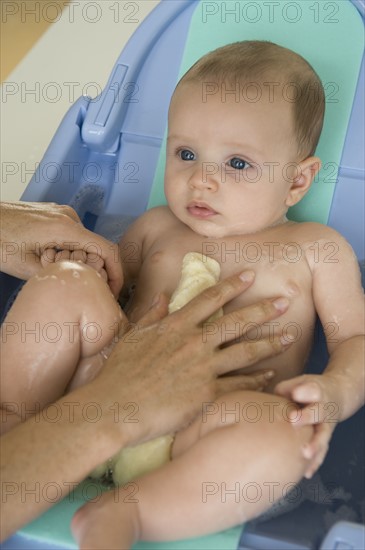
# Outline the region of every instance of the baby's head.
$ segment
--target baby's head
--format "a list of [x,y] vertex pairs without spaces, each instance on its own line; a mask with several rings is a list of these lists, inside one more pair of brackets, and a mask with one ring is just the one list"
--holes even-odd
[[[259,102],[266,93],[273,103],[276,95],[285,100],[292,111],[294,130],[298,148],[298,157],[302,159],[314,154],[322,129],[325,105],[324,92],[321,81],[308,62],[302,57],[291,50],[267,41],[243,41],[227,45],[209,53],[196,62],[181,79],[177,87],[190,82],[203,84],[202,89],[208,102],[210,95],[220,93],[222,100],[232,90],[235,96],[240,96],[240,101],[253,102]],[[214,85],[218,85],[218,89]]]
[[205,55],[185,74],[176,87],[170,106],[165,191],[171,210],[185,223],[200,234],[217,237],[232,234],[251,233],[283,221],[288,207],[296,203],[304,196],[320,166],[319,158],[313,157],[319,139],[323,123],[325,103],[324,91],[320,79],[306,60],[292,51],[272,43],[261,41],[244,41],[225,46]]

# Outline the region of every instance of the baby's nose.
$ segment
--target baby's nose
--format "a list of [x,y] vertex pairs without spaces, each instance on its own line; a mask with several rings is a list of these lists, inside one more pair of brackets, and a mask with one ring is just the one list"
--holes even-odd
[[189,183],[190,187],[194,189],[216,191],[218,187],[219,168],[216,163],[210,163],[204,162],[195,168],[192,174],[189,179]]

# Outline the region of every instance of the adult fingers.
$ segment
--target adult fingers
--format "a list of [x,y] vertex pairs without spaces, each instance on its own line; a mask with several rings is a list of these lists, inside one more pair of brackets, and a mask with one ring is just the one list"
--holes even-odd
[[117,298],[122,287],[123,281],[123,274],[122,267],[121,263],[119,259],[119,250],[117,245],[105,240],[100,237],[101,255],[104,261],[104,267],[108,275],[108,283],[112,292]]
[[168,314],[168,300],[166,296],[162,294],[158,294],[160,295],[156,296],[150,308],[144,316],[139,320],[137,324],[139,328],[143,328],[154,324],[158,322]]
[[[105,269],[108,275],[108,283],[115,297],[117,297],[123,284],[123,275],[122,268],[119,256],[119,250],[117,245],[86,229],[82,224],[79,219],[75,219],[71,216],[63,216],[61,215],[57,221],[57,226],[52,228],[52,236],[57,242],[57,247],[63,250],[74,250],[79,249],[96,258],[97,256],[101,257],[105,265]],[[62,239],[58,241],[59,235],[62,235]]]
[[43,268],[47,267],[50,263],[55,263],[56,259],[57,253],[56,249],[52,248],[48,248],[43,251],[40,257],[41,264]]
[[242,341],[227,347],[217,352],[212,359],[212,361],[218,375],[224,374],[235,370],[253,365],[269,357],[276,355],[285,351],[292,344],[287,340],[276,336],[254,341]]
[[106,274],[105,265],[104,261],[100,256],[93,254],[87,254],[86,256],[85,263],[97,271],[97,272],[101,273],[102,270],[104,270]]
[[[70,250],[64,249],[66,250],[61,250],[56,252],[55,258],[55,262],[63,261],[68,260],[66,261],[75,260],[72,256],[72,252]],[[78,256],[80,260],[80,261],[84,261],[80,259],[83,255],[86,259],[86,255],[81,251],[82,250],[78,251]]]
[[117,245],[96,234],[92,233],[80,225],[80,234],[74,237],[79,237],[84,251],[86,251],[88,256],[88,263],[98,271],[97,265],[98,257],[101,258],[104,264],[104,268],[108,276],[108,283],[112,292],[116,298],[118,296],[123,283],[123,274],[122,267],[119,256],[119,250]]
[[[82,223],[78,215],[74,209],[71,206],[67,205],[59,205],[55,203],[44,203],[43,205],[47,214],[50,211],[52,211],[52,214],[60,217],[65,216],[69,218],[78,223]],[[32,204],[36,204],[38,203],[34,203]]]
[[108,283],[108,276],[106,270],[103,268],[101,268],[101,269],[97,271],[103,280],[107,283]]
[[207,319],[227,303],[250,287],[255,277],[254,271],[246,271],[240,274],[232,276],[205,290],[187,304],[180,310],[173,314],[177,317],[191,321],[200,324]]
[[241,338],[250,330],[257,325],[261,325],[266,322],[277,318],[287,310],[289,306],[289,302],[287,298],[282,297],[270,300],[265,299],[255,304],[250,305],[232,312],[220,318],[210,322],[206,322],[203,326],[203,338],[215,341],[216,346]]
[[275,374],[273,370],[266,369],[250,375],[241,375],[229,376],[218,378],[216,383],[217,389],[217,397],[223,394],[238,390],[246,390],[263,391]]

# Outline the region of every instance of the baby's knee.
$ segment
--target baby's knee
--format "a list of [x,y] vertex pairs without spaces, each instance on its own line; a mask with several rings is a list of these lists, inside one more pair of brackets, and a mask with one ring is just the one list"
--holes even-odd
[[80,261],[64,260],[47,264],[42,270],[35,275],[32,279],[39,282],[46,281],[58,281],[66,283],[76,282],[80,280],[85,281],[93,281],[91,282],[102,280],[101,276],[92,268],[86,264]]
[[222,396],[213,402],[206,402],[202,404],[201,417],[202,426],[206,426],[207,431],[214,429],[232,425],[239,425],[244,426],[261,423],[266,421],[270,415],[274,421],[274,415],[270,401],[262,398],[263,394],[252,391],[235,391]]
[[[213,401],[203,402],[200,414],[188,427],[178,433],[173,448],[173,456],[177,456],[190,447],[197,441],[206,435],[218,429],[229,427],[231,431],[237,432],[237,438],[243,436],[246,441],[248,436],[252,437],[253,427],[256,434],[261,432],[260,427],[271,422],[276,422],[281,419],[269,396],[265,396],[264,401],[262,398],[264,394],[258,392],[240,391],[236,391],[224,395]],[[284,399],[279,397],[278,402]]]
[[87,327],[87,333],[91,337],[83,341],[84,351],[87,355],[94,351],[88,349],[90,344],[92,349],[95,342],[103,346],[108,345],[112,338],[117,335],[121,324],[124,319],[122,311],[114,297],[108,285],[101,275],[91,267],[83,263],[70,261],[62,261],[54,264],[47,271],[47,275],[57,279],[65,295],[65,299],[70,305],[71,309],[77,311],[80,317],[81,324],[84,328]]
[[[109,325],[114,326],[116,331],[122,319],[122,314],[119,306],[104,279],[92,268],[84,263],[65,260],[50,264],[28,281],[26,291],[35,297],[38,307],[51,303],[54,316],[66,311],[70,320],[80,320],[84,324],[100,325],[102,328]],[[103,337],[103,341],[107,344],[107,339]]]
[[88,298],[92,299],[95,294],[100,295],[111,295],[111,292],[107,284],[99,274],[92,268],[84,263],[66,260],[61,261],[49,264],[30,279],[25,286],[25,290],[31,289],[32,292],[43,293],[51,292],[54,299],[58,300],[62,297],[67,300],[76,298],[78,302]]
[[[75,292],[73,289],[76,285],[76,280],[80,281],[80,279],[87,281],[97,275],[91,273],[93,269],[71,262],[64,261],[62,262],[49,264],[26,281],[19,292],[9,313],[12,314],[16,311],[26,308],[27,313],[37,314],[45,307],[49,308],[51,303],[52,309],[59,304],[67,304],[74,299],[72,297]],[[78,283],[78,295],[83,295],[80,291],[80,286]]]

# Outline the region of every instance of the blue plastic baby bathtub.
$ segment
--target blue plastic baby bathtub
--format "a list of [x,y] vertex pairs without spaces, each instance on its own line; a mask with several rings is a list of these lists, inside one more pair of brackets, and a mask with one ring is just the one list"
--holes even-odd
[[[363,56],[364,0],[305,1],[291,2],[280,0],[264,2],[241,1],[163,0],[139,27],[122,52],[101,95],[94,99],[82,97],[70,108],[48,148],[42,161],[22,197],[24,201],[49,201],[72,205],[88,228],[116,241],[130,223],[147,208],[164,202],[163,190],[164,146],[168,104],[177,80],[201,55],[221,45],[243,39],[267,39],[293,49],[308,59],[320,76],[325,88],[327,103],[324,128],[317,152],[323,163],[321,173],[307,197],[289,213],[293,219],[318,221],[334,227],[350,241],[360,261],[364,258],[364,61]],[[364,549],[364,415],[362,410],[336,429],[327,458],[314,481],[301,485],[288,511],[272,519],[262,518],[241,527],[199,539],[166,544],[138,544],[139,549],[259,549]],[[76,492],[3,544],[2,549],[74,548],[68,525],[74,511],[85,499],[94,496],[86,485],[81,485]],[[327,356],[323,335],[319,327],[308,368],[312,372],[321,372]],[[18,284],[18,280],[2,275],[2,308]]]

